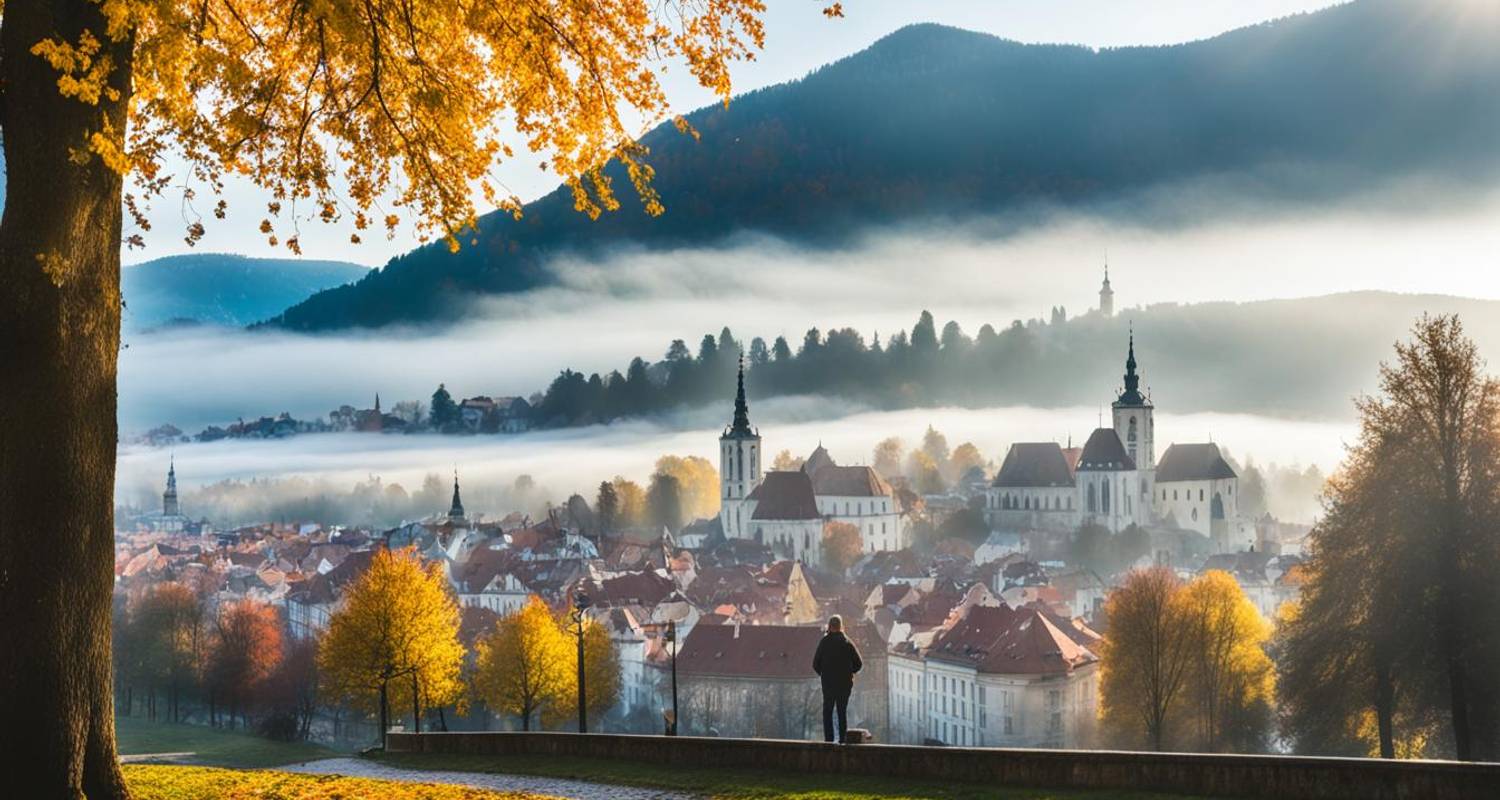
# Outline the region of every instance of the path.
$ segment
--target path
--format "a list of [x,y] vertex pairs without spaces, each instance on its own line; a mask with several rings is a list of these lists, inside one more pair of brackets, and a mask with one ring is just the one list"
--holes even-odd
[[412,782],[450,784],[500,791],[528,792],[580,800],[700,800],[697,795],[665,790],[622,786],[553,778],[519,775],[433,770],[416,770],[392,767],[359,758],[328,758],[276,768],[282,771],[315,774],[330,774]]

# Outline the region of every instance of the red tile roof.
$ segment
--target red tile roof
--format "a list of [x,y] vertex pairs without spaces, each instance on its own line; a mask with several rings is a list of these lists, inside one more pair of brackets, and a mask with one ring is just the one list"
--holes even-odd
[[927,654],[932,659],[968,664],[981,672],[996,674],[1065,674],[1078,667],[1097,661],[1096,656],[1074,639],[1079,631],[1065,632],[1043,611],[1033,608],[1011,609],[1005,606],[991,607],[976,606],[970,609],[963,619],[935,639]]

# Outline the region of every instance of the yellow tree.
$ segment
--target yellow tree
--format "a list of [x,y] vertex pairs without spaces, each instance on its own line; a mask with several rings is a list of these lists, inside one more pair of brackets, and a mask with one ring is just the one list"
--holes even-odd
[[950,470],[952,479],[956,481],[964,476],[967,471],[976,466],[981,467],[985,464],[985,460],[976,445],[970,442],[964,442],[957,446],[953,451],[950,462]]
[[1273,630],[1231,575],[1221,570],[1210,570],[1197,578],[1181,590],[1182,613],[1189,627],[1188,645],[1190,653],[1186,698],[1190,699],[1198,733],[1198,748],[1209,753],[1227,749],[1239,752],[1264,749],[1269,729],[1274,680],[1272,663],[1265,650]]
[[[606,626],[596,619],[584,619],[585,676],[586,708],[591,730],[597,731],[597,725],[618,702],[621,688],[621,675],[618,654]],[[554,619],[567,640],[572,654],[568,659],[569,668],[565,684],[559,692],[558,701],[543,706],[541,718],[544,726],[552,728],[564,726],[576,727],[577,699],[576,625],[565,612]]]
[[775,471],[792,471],[801,469],[805,462],[804,458],[796,456],[788,449],[783,449],[776,454],[771,465],[771,469]]
[[1189,630],[1183,615],[1179,579],[1165,566],[1132,572],[1122,585],[1109,594],[1106,603],[1107,634],[1101,649],[1101,715],[1106,728],[1116,739],[1129,746],[1145,745],[1161,751],[1168,741],[1169,723],[1177,708],[1190,665]]
[[826,522],[822,533],[821,552],[823,566],[840,575],[844,574],[859,558],[863,551],[862,537],[858,528],[849,522]]
[[707,459],[697,456],[682,457],[669,455],[659,457],[655,465],[655,473],[669,475],[677,479],[683,513],[688,520],[716,515],[719,510],[719,476],[717,470]]
[[639,484],[620,476],[616,476],[612,482],[617,498],[619,509],[619,524],[623,527],[634,527],[643,524],[645,517],[645,509],[646,505],[645,492]]
[[530,730],[532,720],[552,706],[568,707],[568,693],[575,680],[573,649],[557,621],[541,599],[533,595],[523,607],[497,621],[495,629],[480,639],[476,647],[476,665],[474,684],[477,696],[494,712],[520,717],[523,730]]
[[[10,721],[0,728],[0,751],[26,765],[34,785],[55,796],[120,797],[127,793],[114,755],[109,636],[120,306],[119,271],[124,209],[145,227],[144,206],[167,191],[181,191],[190,243],[205,233],[195,203],[223,218],[226,204],[197,196],[217,194],[229,178],[248,179],[272,196],[259,227],[269,239],[298,250],[297,224],[306,218],[350,224],[354,240],[371,227],[392,231],[406,218],[422,235],[439,234],[456,247],[476,217],[473,198],[518,211],[491,173],[519,148],[536,153],[572,188],[577,209],[592,215],[620,204],[601,168],[612,159],[623,163],[649,213],[662,211],[636,133],[669,114],[658,70],[674,60],[727,101],[730,66],[762,43],[761,0],[462,3],[443,0],[55,0],[5,3],[0,11],[0,128],[7,174],[0,259],[6,289],[0,295],[0,368],[9,384],[0,397],[0,524],[0,607],[12,644],[0,657],[0,702]],[[139,189],[124,195],[127,175]]]
[[382,735],[389,728],[390,704],[411,701],[415,726],[419,727],[422,704],[439,705],[456,701],[461,693],[460,672],[465,651],[458,637],[460,612],[437,565],[424,567],[413,550],[378,550],[366,571],[347,589],[342,606],[332,617],[318,648],[318,668],[328,694],[361,709],[378,712]]

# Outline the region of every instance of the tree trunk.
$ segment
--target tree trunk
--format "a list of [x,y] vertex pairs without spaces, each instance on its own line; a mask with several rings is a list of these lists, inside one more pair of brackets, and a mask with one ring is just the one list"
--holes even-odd
[[1375,709],[1377,718],[1380,758],[1395,759],[1393,726],[1394,706],[1394,689],[1389,671],[1382,667],[1377,670]]
[[30,49],[53,35],[76,43],[85,28],[103,37],[107,26],[98,4],[87,0],[7,3],[0,24],[0,120],[7,173],[5,206],[0,228],[0,371],[7,385],[0,395],[0,618],[6,621],[6,646],[0,649],[0,708],[5,709],[5,724],[0,726],[0,754],[10,774],[25,774],[31,798],[128,797],[116,756],[111,668],[111,595],[113,583],[113,500],[116,442],[116,373],[120,331],[121,178],[96,157],[69,159],[106,120],[115,132],[125,131],[125,98],[129,97],[130,44],[105,42],[97,58],[108,56],[116,66],[108,82],[120,97],[90,105],[59,95],[57,73]]
[[380,746],[383,748],[385,744],[385,737],[388,730],[388,681],[382,681],[379,694],[379,719],[380,729],[379,733],[380,741]]

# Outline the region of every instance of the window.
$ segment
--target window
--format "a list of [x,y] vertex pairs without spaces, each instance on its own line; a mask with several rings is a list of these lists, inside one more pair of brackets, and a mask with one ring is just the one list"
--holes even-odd
[[1110,485],[1108,481],[1103,483],[1102,490],[1102,500],[1101,504],[1103,513],[1110,513]]
[[1013,719],[1010,715],[1003,718],[1003,730],[1005,735],[1014,735],[1014,728]]
[[1199,501],[1201,502],[1205,499],[1204,490],[1200,487],[1199,494]]

